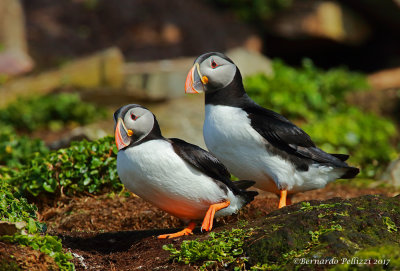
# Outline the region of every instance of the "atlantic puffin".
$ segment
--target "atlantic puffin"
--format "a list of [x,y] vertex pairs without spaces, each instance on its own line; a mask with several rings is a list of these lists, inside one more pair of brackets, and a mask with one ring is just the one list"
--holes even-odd
[[205,119],[203,129],[203,134],[207,149],[223,163],[231,173],[239,178],[250,179],[256,181],[255,187],[277,194],[280,198],[278,208],[291,204],[291,196],[296,193],[325,187],[327,183],[339,178],[346,179],[354,178],[359,172],[359,168],[351,167],[345,162],[350,156],[343,154],[328,154],[316,146],[308,134],[280,114],[262,107],[253,101],[247,94],[243,86],[241,73],[233,61],[223,54],[216,52],[210,52],[199,56],[195,61],[186,78],[185,93],[205,93]]
[[214,217],[230,215],[236,212],[242,207],[254,199],[258,192],[245,190],[255,183],[247,180],[234,182],[230,181],[230,174],[224,165],[216,158],[208,152],[197,146],[176,138],[164,138],[161,133],[160,127],[154,114],[144,107],[136,104],[129,104],[120,108],[114,113],[115,129],[115,139],[118,151],[117,158],[117,171],[120,178],[125,187],[140,197],[161,209],[189,223],[187,228],[176,233],[161,235],[157,238],[171,238],[191,234],[198,220],[203,219],[202,230],[208,231],[212,230]]

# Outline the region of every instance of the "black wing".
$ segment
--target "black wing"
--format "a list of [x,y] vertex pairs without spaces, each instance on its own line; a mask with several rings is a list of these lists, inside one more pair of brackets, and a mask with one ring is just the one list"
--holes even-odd
[[282,116],[275,112],[261,107],[257,105],[252,105],[243,109],[248,113],[248,116],[251,121],[251,126],[275,148],[288,154],[294,155],[300,158],[307,158],[320,163],[330,163],[339,167],[347,166],[348,165],[336,157],[335,157],[327,153],[316,147],[310,136],[301,129]]
[[215,180],[219,181],[229,187],[232,191],[236,193],[240,193],[239,189],[235,187],[230,179],[230,174],[226,167],[215,157],[212,154],[197,146],[186,142],[186,141],[176,138],[172,138],[168,140],[172,143],[174,151],[183,159],[195,168],[201,172]]

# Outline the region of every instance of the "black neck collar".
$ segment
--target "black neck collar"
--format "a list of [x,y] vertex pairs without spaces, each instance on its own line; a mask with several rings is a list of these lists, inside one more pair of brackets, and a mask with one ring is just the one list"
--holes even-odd
[[231,106],[240,107],[245,103],[251,101],[245,91],[242,80],[242,77],[239,70],[237,68],[234,78],[230,84],[223,88],[216,90],[212,92],[206,92],[205,97],[205,105],[227,105]]

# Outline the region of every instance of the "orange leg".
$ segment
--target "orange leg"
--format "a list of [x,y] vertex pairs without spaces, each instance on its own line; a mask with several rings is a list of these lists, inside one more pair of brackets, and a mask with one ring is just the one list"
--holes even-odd
[[280,199],[278,208],[281,208],[286,206],[287,204],[286,205],[287,201],[287,190],[280,190]]
[[229,206],[230,205],[230,201],[228,200],[220,203],[210,205],[210,206],[204,218],[202,225],[201,230],[209,231],[212,229],[213,225],[214,216],[216,212]]
[[187,228],[184,229],[178,232],[170,234],[167,234],[159,235],[158,238],[159,239],[173,238],[183,236],[192,234],[193,229],[195,228],[196,224],[195,222],[190,222]]

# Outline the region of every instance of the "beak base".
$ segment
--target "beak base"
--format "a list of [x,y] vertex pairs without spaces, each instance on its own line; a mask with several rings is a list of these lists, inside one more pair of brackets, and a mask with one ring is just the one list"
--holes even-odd
[[185,85],[185,93],[193,94],[197,94],[203,92],[204,90],[204,86],[202,80],[203,77],[200,75],[198,62],[191,69],[188,74],[186,78]]
[[124,126],[123,120],[120,118],[118,118],[118,121],[115,130],[115,140],[118,151],[126,147],[131,143],[131,139],[129,135],[128,135]]

